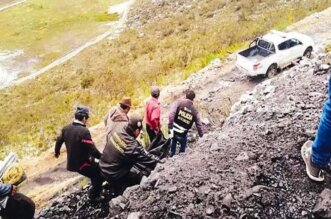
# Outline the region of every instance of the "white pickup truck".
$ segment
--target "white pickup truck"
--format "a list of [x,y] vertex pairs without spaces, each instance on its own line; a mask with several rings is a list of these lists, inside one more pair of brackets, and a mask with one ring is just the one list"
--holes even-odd
[[294,32],[287,33],[273,30],[267,34],[262,37],[257,38],[250,44],[249,48],[242,51],[237,54],[237,60],[236,65],[239,70],[245,74],[249,76],[257,76],[259,75],[271,77],[277,74],[278,70],[283,68],[289,65],[303,56],[310,58],[314,47],[314,43],[312,39],[308,36],[300,33]]

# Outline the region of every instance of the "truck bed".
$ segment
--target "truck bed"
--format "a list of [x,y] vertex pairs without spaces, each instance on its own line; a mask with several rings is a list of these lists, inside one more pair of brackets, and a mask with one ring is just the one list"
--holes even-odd
[[239,53],[240,55],[245,57],[246,58],[251,61],[259,61],[267,57],[273,53],[264,49],[262,49],[257,46],[254,46],[249,48],[245,50],[244,50]]

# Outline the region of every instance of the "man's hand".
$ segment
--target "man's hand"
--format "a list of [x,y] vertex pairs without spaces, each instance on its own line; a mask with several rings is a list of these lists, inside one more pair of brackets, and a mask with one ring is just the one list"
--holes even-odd
[[55,153],[54,157],[57,158],[60,156],[60,153]]
[[169,133],[169,138],[173,138],[173,129],[170,129],[168,135]]

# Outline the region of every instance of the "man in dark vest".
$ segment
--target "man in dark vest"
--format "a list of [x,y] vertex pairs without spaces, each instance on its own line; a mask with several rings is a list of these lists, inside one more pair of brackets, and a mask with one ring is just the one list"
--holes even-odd
[[170,111],[168,129],[169,127],[170,138],[172,138],[171,149],[170,157],[171,156],[175,155],[177,142],[179,142],[181,146],[180,147],[179,153],[185,152],[186,147],[187,143],[187,133],[191,128],[194,122],[195,123],[200,137],[202,137],[204,133],[203,132],[203,126],[198,112],[194,106],[193,102],[195,95],[194,91],[190,89],[186,91],[186,98],[178,100],[172,107]]
[[94,158],[100,159],[101,154],[96,147],[92,140],[91,135],[89,131],[86,127],[86,124],[89,118],[89,109],[86,107],[77,107],[75,114],[75,119],[72,123],[68,125],[63,128],[60,134],[57,138],[55,148],[55,157],[58,158],[60,154],[60,148],[64,142],[67,150],[67,170],[77,172],[82,175],[90,178],[92,186],[89,192],[89,198],[93,201],[98,201],[104,199],[100,194],[102,190],[102,186],[103,178],[101,177],[100,170],[98,164],[94,160]]
[[139,183],[143,175],[142,172],[136,172],[132,171],[132,166],[138,165],[148,172],[153,169],[159,161],[159,158],[145,151],[143,147],[136,139],[139,135],[142,128],[142,124],[143,118],[138,115],[130,115],[128,123],[124,122],[117,123],[117,124],[113,131],[107,135],[108,140],[105,147],[99,163],[102,175],[110,184],[116,195],[121,195],[125,188]]

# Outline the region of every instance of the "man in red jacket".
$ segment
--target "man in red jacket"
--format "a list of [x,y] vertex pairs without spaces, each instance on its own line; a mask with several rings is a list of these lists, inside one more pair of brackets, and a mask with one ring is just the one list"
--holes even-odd
[[86,127],[86,124],[89,118],[89,109],[86,107],[77,107],[75,114],[75,120],[70,124],[66,126],[62,129],[61,134],[57,138],[55,148],[55,157],[58,158],[60,154],[60,150],[63,143],[65,143],[67,150],[67,170],[71,171],[76,172],[91,179],[92,188],[89,192],[89,199],[96,201],[102,199],[101,193],[102,187],[103,178],[101,177],[99,165],[94,162],[94,158],[100,159],[101,154],[96,147],[92,140],[91,135],[89,131]]
[[160,89],[156,86],[152,86],[151,89],[151,97],[146,103],[145,111],[146,129],[149,136],[151,143],[156,136],[156,135],[160,130],[160,104],[158,100],[158,99],[160,95]]

